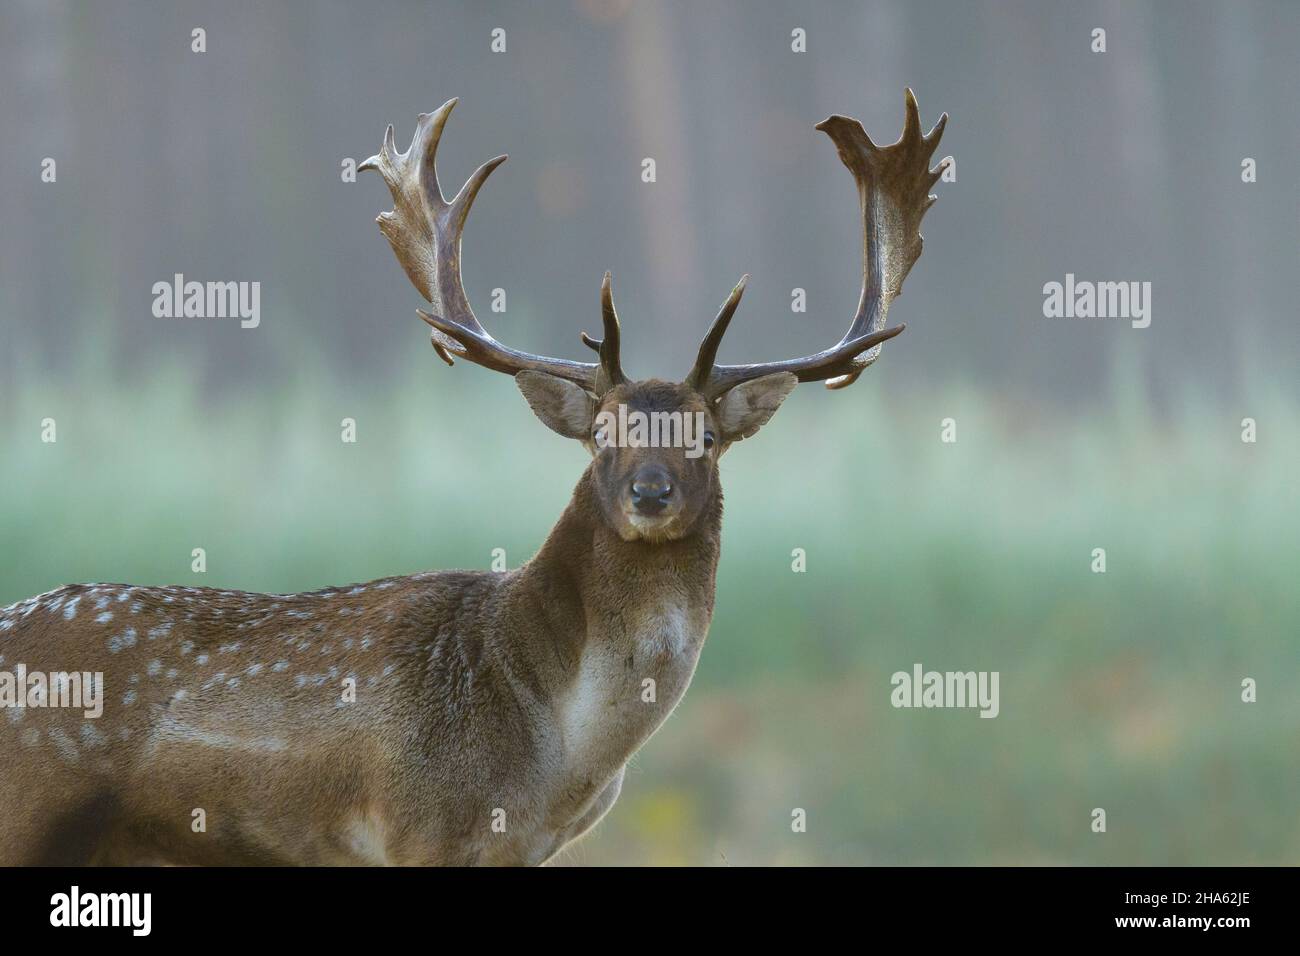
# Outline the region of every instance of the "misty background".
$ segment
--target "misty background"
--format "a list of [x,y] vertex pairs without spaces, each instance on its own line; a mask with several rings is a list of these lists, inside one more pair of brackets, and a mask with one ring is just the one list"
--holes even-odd
[[[199,584],[279,593],[439,567],[487,567],[497,546],[515,567],[535,552],[584,467],[585,454],[543,429],[505,376],[439,362],[413,309],[423,305],[372,220],[392,202],[377,174],[343,182],[343,163],[376,153],[390,121],[404,150],[418,114],[460,96],[438,151],[441,182],[450,195],[483,160],[510,153],[479,194],[464,234],[464,284],[481,322],[515,348],[586,361],[578,331],[599,332],[599,278],[610,268],[630,374],[681,378],[713,314],[742,272],[753,276],[719,359],[739,363],[808,354],[839,340],[861,291],[861,229],[854,182],[815,123],[835,112],[857,117],[878,144],[898,139],[906,86],[916,91],[924,129],[951,115],[937,158],[957,161],[922,226],[927,246],[889,317],[909,328],[850,390],[799,389],[757,440],[736,447],[722,463],[727,509],[717,611],[693,690],[634,762],[617,807],[565,860],[576,863],[1294,863],[1300,860],[1300,724],[1297,292],[1300,8],[1291,2],[843,3],[640,2],[167,4],[6,1],[0,17],[0,606],[72,581]],[[1001,671],[1001,715],[891,709],[889,675],[918,661],[930,669]],[[1080,280],[1151,282],[1151,323],[1044,318],[1042,286],[1070,273]],[[188,280],[261,282],[260,327],[241,330],[238,319],[155,319],[152,287],[178,273]],[[209,573],[190,573],[191,548],[207,549]],[[1259,702],[1240,702],[1242,678],[1260,680]],[[790,833],[791,808],[808,810],[808,833]],[[1107,808],[1109,833],[1090,832],[1092,808]],[[339,442],[342,418],[357,420],[358,443]],[[806,549],[808,572],[791,573],[791,549]],[[942,419],[956,420],[957,443],[940,443]],[[1107,548],[1107,573],[1090,571],[1095,547]],[[57,421],[58,443],[41,442],[43,419]],[[791,312],[793,288],[806,289],[807,313]],[[791,52],[793,29],[806,30],[808,52]],[[1245,417],[1257,421],[1258,442],[1240,440]],[[1106,29],[1106,53],[1091,52],[1093,29]],[[657,182],[641,182],[643,158],[655,159]],[[57,182],[41,181],[44,158],[57,160]],[[492,289],[506,290],[506,312],[490,310]],[[206,30],[206,53],[190,51],[195,27]]]

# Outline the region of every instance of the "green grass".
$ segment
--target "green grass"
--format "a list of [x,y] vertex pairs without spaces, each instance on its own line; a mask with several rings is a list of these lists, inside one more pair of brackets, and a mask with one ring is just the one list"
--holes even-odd
[[[902,395],[885,369],[841,395],[801,388],[758,439],[735,447],[722,462],[727,506],[716,615],[695,685],[672,719],[634,761],[619,805],[567,861],[597,863],[1036,863],[1211,864],[1300,862],[1298,677],[1300,497],[1296,492],[1300,426],[1294,397],[1267,387],[1227,410],[1190,392],[1158,419],[1121,388],[1109,404],[1078,414],[1030,409],[970,388],[937,395]],[[340,381],[321,362],[305,361],[278,388],[209,397],[178,369],[130,381],[115,380],[105,361],[59,378],[20,372],[11,406],[0,411],[0,606],[70,581],[195,583],[281,593],[436,567],[486,567],[499,546],[513,567],[532,554],[566,501],[586,456],[535,424],[523,401],[501,377],[438,366],[423,353],[383,386]],[[935,669],[1001,672],[1001,717],[983,721],[970,711],[900,711],[889,707],[889,674],[918,662]],[[1258,444],[1238,440],[1243,415],[1259,420]],[[358,444],[338,440],[343,416],[358,420]],[[940,419],[957,418],[957,444],[939,442]],[[207,549],[208,574],[190,573],[191,548]],[[1107,809],[1108,833],[1090,833],[1091,808]],[[1258,680],[1259,702],[1240,702],[1240,680]],[[791,833],[791,808],[808,811],[808,833]],[[44,417],[58,420],[58,443],[39,441]],[[1107,549],[1107,574],[1090,572],[1092,548]],[[808,572],[791,572],[791,549],[806,549]]]

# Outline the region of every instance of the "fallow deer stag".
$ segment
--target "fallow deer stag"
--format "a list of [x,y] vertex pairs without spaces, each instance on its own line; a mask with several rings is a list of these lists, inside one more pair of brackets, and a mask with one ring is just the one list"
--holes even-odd
[[[0,695],[9,711],[0,721],[0,863],[541,864],[592,827],[617,799],[628,760],[667,718],[692,679],[713,611],[722,511],[718,459],[733,442],[753,436],[800,381],[850,386],[904,327],[885,328],[886,313],[923,248],[918,228],[942,169],[929,168],[947,116],[925,136],[910,90],[902,138],[878,148],[856,120],[834,115],[821,124],[857,181],[864,232],[864,278],[857,312],[840,342],[814,355],[752,365],[717,365],[717,351],[742,295],[744,278],[722,304],[684,381],[630,380],[621,366],[619,326],[607,273],[602,288],[603,339],[582,338],[599,356],[591,363],[539,356],[504,346],[483,328],[467,303],[460,267],[461,232],[476,193],[505,156],[482,165],[452,200],[444,199],[435,170],[435,152],[455,99],[419,119],[410,149],[398,153],[390,125],[381,151],[361,165],[382,175],[395,203],[377,222],[411,281],[434,309],[418,313],[432,328],[432,347],[450,365],[457,358],[512,375],[534,413],[552,430],[582,443],[593,455],[567,507],[535,557],[515,571],[431,571],[303,594],[253,594],[203,588],[70,585],[0,610]],[[701,452],[611,437],[606,425],[621,413],[679,413],[703,424]],[[63,671],[105,675],[102,717],[53,705],[66,695]]]

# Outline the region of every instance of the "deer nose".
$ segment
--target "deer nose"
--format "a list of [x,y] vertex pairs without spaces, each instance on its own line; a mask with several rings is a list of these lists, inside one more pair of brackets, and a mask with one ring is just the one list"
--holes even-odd
[[631,486],[631,498],[634,508],[640,513],[650,515],[659,513],[667,507],[672,496],[673,488],[669,476],[659,468],[642,470],[635,477]]

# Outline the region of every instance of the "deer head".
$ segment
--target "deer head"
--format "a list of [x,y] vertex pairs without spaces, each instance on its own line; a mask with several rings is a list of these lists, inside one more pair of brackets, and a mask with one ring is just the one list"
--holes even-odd
[[445,199],[438,182],[434,157],[455,98],[431,114],[420,114],[410,148],[398,154],[390,124],[381,151],[358,168],[378,170],[392,193],[395,207],[376,219],[408,276],[434,310],[417,312],[430,327],[433,349],[450,366],[456,357],[512,376],[537,417],[555,432],[583,443],[593,455],[592,471],[604,520],[625,540],[666,541],[687,536],[718,490],[717,460],[732,443],[752,436],[769,420],[797,383],[823,381],[831,390],[849,386],[879,357],[883,343],[902,332],[904,325],[884,328],[889,306],[922,250],[921,218],[936,198],[927,194],[944,169],[928,167],[948,117],[944,114],[928,135],[922,135],[917,103],[908,89],[903,136],[893,146],[876,147],[858,121],[837,114],[820,123],[857,182],[863,229],[863,283],[857,311],[844,336],[834,346],[804,357],[747,365],[717,365],[718,349],[743,294],[747,275],[733,288],[702,341],[695,364],[683,381],[629,380],[621,367],[620,328],[607,271],[601,289],[603,336],[599,341],[582,332],[582,341],[597,353],[598,362],[578,362],[521,352],[495,340],[475,318],[462,285],[460,262],[461,235],[470,207],[487,176],[507,158],[501,155],[480,166],[452,200]]

